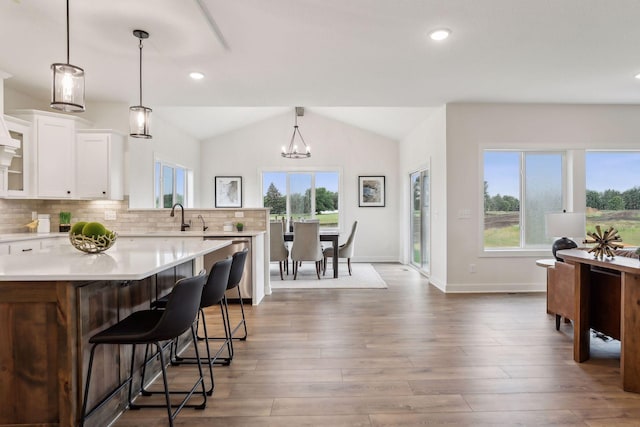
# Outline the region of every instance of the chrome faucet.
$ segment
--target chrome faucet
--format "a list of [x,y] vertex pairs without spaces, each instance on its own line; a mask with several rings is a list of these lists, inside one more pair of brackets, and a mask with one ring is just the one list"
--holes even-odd
[[181,211],[181,231],[185,231],[187,229],[186,228],[190,227],[190,224],[186,224],[184,218],[184,207],[179,203],[177,203],[173,205],[173,206],[170,213],[170,217],[174,217],[175,215],[175,210],[176,206],[180,207]]
[[200,215],[200,214],[196,217],[202,221],[202,230],[203,232],[207,230],[209,228],[205,225],[205,221],[202,215]]

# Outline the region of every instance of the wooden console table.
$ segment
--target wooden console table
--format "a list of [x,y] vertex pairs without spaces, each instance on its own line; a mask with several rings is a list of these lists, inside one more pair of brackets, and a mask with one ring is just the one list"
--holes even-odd
[[621,276],[621,314],[620,319],[621,325],[621,349],[620,364],[623,390],[631,392],[640,393],[640,263],[638,259],[622,257],[601,260],[595,259],[593,255],[581,250],[572,249],[558,251],[557,254],[566,262],[575,265],[574,282],[575,295],[574,344],[574,361],[583,362],[589,359],[590,355],[589,316],[591,267],[595,266],[619,272]]

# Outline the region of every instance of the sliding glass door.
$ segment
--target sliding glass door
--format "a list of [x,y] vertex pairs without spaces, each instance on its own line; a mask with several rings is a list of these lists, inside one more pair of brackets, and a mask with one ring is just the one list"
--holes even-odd
[[430,231],[429,226],[430,222],[429,189],[429,171],[425,169],[410,174],[410,192],[411,196],[410,201],[411,205],[410,210],[410,261],[413,266],[429,274],[430,238]]

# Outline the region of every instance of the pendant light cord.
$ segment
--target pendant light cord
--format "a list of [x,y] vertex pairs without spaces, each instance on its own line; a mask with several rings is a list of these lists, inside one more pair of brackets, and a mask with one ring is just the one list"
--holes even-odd
[[67,0],[66,3],[66,24],[67,48],[67,64],[70,64],[70,49],[69,32],[70,34],[69,25],[69,0]]
[[140,96],[139,105],[142,106],[142,49],[143,47],[142,38],[140,38],[139,43],[139,90]]

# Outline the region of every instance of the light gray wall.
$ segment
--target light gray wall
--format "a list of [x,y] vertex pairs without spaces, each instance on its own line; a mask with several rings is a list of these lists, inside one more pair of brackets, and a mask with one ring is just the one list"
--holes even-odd
[[[503,104],[448,104],[447,109],[447,172],[446,176],[447,188],[447,291],[505,291],[544,290],[545,270],[535,265],[535,258],[552,257],[550,252],[512,257],[501,255],[491,257],[482,253],[482,148],[549,149],[568,149],[577,160],[576,167],[571,172],[574,198],[570,202],[577,207],[584,207],[585,180],[583,167],[580,163],[586,149],[640,149],[640,106],[610,105]],[[459,218],[460,210],[469,210],[472,218]],[[469,273],[469,264],[476,264],[476,273]],[[611,171],[611,180],[615,179],[615,171]]]
[[[219,175],[243,176],[244,207],[262,207],[261,171],[266,170],[318,170],[334,169],[342,171],[341,218],[341,231],[346,235],[355,219],[359,222],[354,261],[396,261],[400,260],[399,247],[399,232],[400,176],[398,172],[398,142],[307,111],[298,121],[300,131],[306,142],[311,146],[312,156],[307,159],[285,159],[280,156],[281,146],[289,143],[293,129],[293,113],[280,115],[203,142],[202,147],[201,183],[203,208],[214,207],[214,178]],[[384,175],[386,179],[386,206],[373,208],[358,207],[358,175]]]
[[431,245],[428,249],[430,261],[429,272],[430,282],[443,290],[447,281],[447,265],[446,252],[447,244],[446,223],[447,219],[446,180],[447,167],[446,154],[446,106],[436,110],[405,138],[400,143],[400,176],[402,199],[400,212],[402,226],[400,242],[403,263],[410,263],[410,208],[411,194],[409,177],[411,173],[424,168],[429,169],[430,181],[430,203],[431,209],[430,228],[429,232]]

